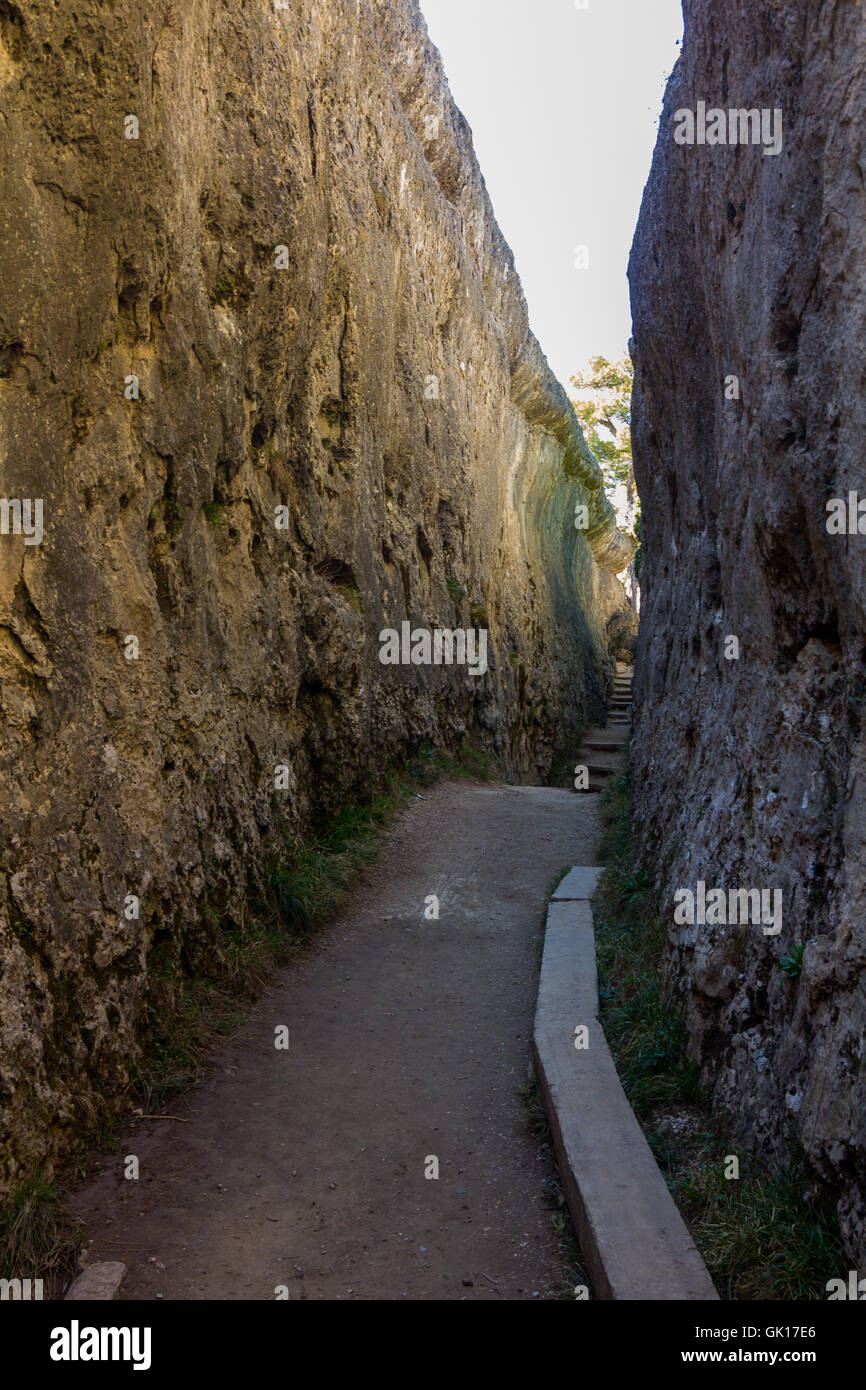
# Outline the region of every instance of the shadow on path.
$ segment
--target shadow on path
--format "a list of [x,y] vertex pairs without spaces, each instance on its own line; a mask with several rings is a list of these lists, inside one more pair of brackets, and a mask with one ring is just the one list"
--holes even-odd
[[[592,863],[598,832],[596,798],[561,790],[444,782],[415,799],[384,834],[382,850],[309,955],[279,978],[229,1044],[219,1049],[210,1076],[170,1109],[190,1122],[140,1122],[104,1171],[74,1195],[71,1204],[86,1224],[92,1260],[122,1259],[130,1267],[120,1298],[273,1300],[278,1285],[287,1285],[290,1299],[552,1298],[558,1295],[565,1270],[542,1189],[545,1173],[538,1146],[526,1129],[520,1092],[529,1063],[546,895],[559,871],[571,863]],[[128,1153],[141,1160],[138,1181],[122,1177]],[[424,920],[425,898],[440,897],[440,920]],[[289,1050],[275,1049],[275,1028],[289,1028]],[[439,1180],[424,1177],[431,1156],[438,1158]]]

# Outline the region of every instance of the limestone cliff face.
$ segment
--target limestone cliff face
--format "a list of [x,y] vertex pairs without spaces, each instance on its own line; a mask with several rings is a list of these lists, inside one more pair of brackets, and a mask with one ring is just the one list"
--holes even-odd
[[[44,538],[0,535],[0,665],[4,795],[0,807],[0,1103],[0,1190],[58,1152],[100,1096],[120,1094],[152,1015],[154,975],[191,968],[210,950],[213,904],[238,921],[276,823],[302,828],[314,811],[332,811],[367,792],[388,763],[428,740],[455,751],[466,734],[499,754],[516,779],[542,778],[598,706],[611,668],[597,598],[597,562],[621,569],[629,559],[573,413],[531,333],[512,258],[495,223],[470,140],[413,0],[266,0],[246,6],[203,0],[49,6],[22,0],[0,6],[3,274],[0,283],[0,417],[4,498],[43,502]],[[489,630],[489,671],[381,665],[379,631],[402,623]],[[588,507],[588,530],[572,525],[577,504]]]
[[[731,1142],[773,1152],[794,1141],[839,1194],[843,1230],[853,1258],[866,1259],[866,1082],[864,1076],[866,922],[866,748],[864,744],[866,536],[827,534],[827,499],[866,493],[863,447],[866,404],[861,386],[866,306],[862,263],[866,234],[866,64],[862,7],[838,0],[743,7],[737,0],[686,0],[683,55],[671,79],[630,267],[636,340],[635,467],[643,503],[643,606],[637,677],[636,810],[666,898],[674,965],[688,999],[693,1045],[730,1125]],[[773,938],[757,927],[673,926],[673,892],[702,880],[712,886],[782,889],[783,931]],[[679,145],[673,138],[675,112],[711,108],[783,111],[783,149],[777,156],[750,145]],[[805,946],[800,976],[784,972],[780,962],[796,945]],[[724,658],[728,636],[739,637],[739,661]]]

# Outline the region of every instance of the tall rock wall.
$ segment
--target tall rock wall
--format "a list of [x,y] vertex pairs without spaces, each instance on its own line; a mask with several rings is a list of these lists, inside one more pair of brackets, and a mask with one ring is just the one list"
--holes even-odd
[[[866,1262],[866,989],[866,845],[866,665],[866,534],[828,534],[827,500],[866,492],[866,397],[863,390],[866,218],[866,33],[862,6],[846,0],[798,0],[744,7],[739,0],[685,0],[685,41],[668,92],[630,266],[635,332],[634,464],[643,504],[642,620],[636,686],[635,811],[665,896],[674,969],[687,998],[692,1042],[736,1144],[775,1154],[800,1148],[838,1196],[843,1229],[852,1257]],[[775,937],[759,926],[675,925],[673,894],[700,881],[713,886],[783,890],[782,931]],[[782,111],[782,151],[773,155],[752,144],[677,144],[677,111],[697,111],[701,100],[709,109]],[[804,947],[801,973],[781,963],[798,946]],[[726,659],[726,638],[739,639],[739,659]]]
[[[38,1161],[50,1164],[97,1102],[122,1092],[152,1017],[154,973],[188,969],[212,949],[213,904],[239,922],[272,832],[365,796],[389,763],[429,741],[455,752],[466,735],[497,753],[516,779],[541,779],[599,705],[611,667],[597,601],[597,562],[620,568],[629,559],[573,413],[528,328],[525,302],[458,111],[414,0],[199,0],[62,4],[18,0],[0,5],[0,215],[4,260],[0,289],[0,452],[4,500],[43,503],[43,536],[17,534],[11,504],[0,540],[0,708],[4,794],[0,803],[0,1196]],[[402,624],[489,630],[488,670],[381,665],[379,633]],[[573,527],[577,504],[587,505],[588,530]]]

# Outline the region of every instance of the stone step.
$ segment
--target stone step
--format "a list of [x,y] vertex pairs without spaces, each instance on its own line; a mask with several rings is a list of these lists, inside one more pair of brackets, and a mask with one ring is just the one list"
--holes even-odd
[[619,752],[627,742],[628,726],[618,726],[612,729],[596,730],[591,734],[585,737],[582,747],[582,752],[613,751]]
[[618,771],[621,764],[622,745],[611,738],[612,747],[607,749],[589,748],[584,745],[580,751],[580,759],[582,764],[594,769],[603,769],[609,771]]

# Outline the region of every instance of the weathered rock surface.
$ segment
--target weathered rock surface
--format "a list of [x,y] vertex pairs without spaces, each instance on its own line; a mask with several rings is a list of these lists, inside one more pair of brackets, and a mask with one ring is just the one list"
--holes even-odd
[[606,638],[609,650],[614,659],[632,664],[636,649],[639,625],[638,615],[630,605],[623,584],[610,570],[600,569],[598,576],[598,589],[600,610],[605,623]]
[[[495,223],[470,140],[413,0],[297,0],[241,7],[201,0],[144,7],[129,0],[55,7],[19,0],[0,6],[3,276],[0,285],[0,419],[4,497],[44,500],[44,540],[0,536],[0,665],[4,795],[0,807],[0,1019],[0,1195],[37,1161],[51,1162],[81,1123],[124,1088],[159,996],[156,983],[208,956],[215,910],[240,921],[270,833],[365,795],[387,764],[428,740],[454,752],[466,734],[500,755],[516,780],[540,779],[600,707],[611,666],[597,592],[599,563],[619,571],[630,558],[571,408],[532,335],[511,255]],[[378,633],[407,619],[417,626],[490,629],[489,671],[381,666]],[[574,529],[576,504],[588,506],[589,530]],[[275,790],[275,767],[288,766],[288,788]]]
[[[835,1193],[851,1258],[866,1261],[866,1083],[864,1065],[866,931],[864,694],[866,537],[828,535],[826,499],[865,490],[866,399],[861,388],[866,306],[862,264],[866,235],[866,64],[861,7],[841,0],[744,6],[737,0],[686,0],[683,55],[671,79],[630,267],[636,340],[635,467],[643,504],[643,608],[636,683],[635,809],[670,908],[670,941],[676,970],[687,995],[693,1045],[730,1125],[731,1142],[773,1154],[798,1145]],[[673,892],[702,880],[711,886],[783,889],[782,934],[766,937],[760,927],[673,926]],[[765,156],[760,147],[676,145],[674,112],[709,106],[783,111],[782,154]],[[805,946],[801,975],[787,975],[779,963],[797,945]],[[727,636],[739,637],[740,660],[724,659]],[[725,399],[727,377],[739,377],[739,399]]]

